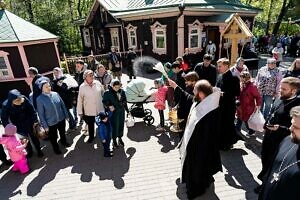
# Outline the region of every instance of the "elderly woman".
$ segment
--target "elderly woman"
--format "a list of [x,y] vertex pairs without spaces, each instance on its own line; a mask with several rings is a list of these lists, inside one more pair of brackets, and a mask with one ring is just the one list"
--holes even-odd
[[112,79],[112,75],[108,73],[104,66],[101,64],[99,64],[96,69],[95,73],[94,74],[95,79],[98,80],[103,86],[105,91],[106,90],[107,90],[109,85],[110,85]]
[[65,120],[68,119],[68,113],[64,103],[58,93],[51,91],[51,87],[49,81],[44,80],[39,83],[39,87],[42,91],[42,93],[37,99],[37,109],[38,113],[41,123],[42,127],[48,132],[50,141],[55,154],[60,154],[62,153],[57,142],[57,131],[59,131],[60,138],[60,142],[63,146],[68,147],[71,145],[66,141],[65,128]]
[[270,111],[271,105],[273,101],[273,97],[274,98],[278,97],[279,93],[279,90],[280,82],[282,78],[282,74],[278,68],[276,66],[276,60],[273,58],[269,58],[267,61],[267,65],[259,69],[256,79],[256,84],[262,96],[262,102],[261,111],[263,114],[265,119],[267,118]]
[[240,78],[240,74],[245,71],[247,72],[249,71],[247,66],[244,64],[245,62],[243,58],[242,57],[238,57],[240,58],[237,58],[236,63],[231,69],[231,70],[233,74],[234,75]]
[[[41,157],[45,154],[41,151],[39,139],[33,134],[33,127],[34,123],[38,122],[37,114],[33,106],[27,98],[18,91],[19,90],[14,89],[14,90],[9,91],[7,100],[3,102],[1,117],[2,122],[4,127],[9,123],[13,123],[17,128],[19,134],[26,137],[30,137],[30,138],[38,153],[38,157]],[[27,148],[27,153],[28,151],[27,157],[31,157],[33,153],[32,147],[30,143],[28,143]]]
[[58,93],[62,99],[67,109],[69,121],[69,128],[72,129],[76,128],[76,124],[75,120],[73,116],[70,112],[70,110],[73,106],[73,101],[75,93],[74,92],[78,86],[78,84],[74,78],[68,74],[64,74],[61,68],[57,67],[53,69],[53,73],[52,90]]
[[242,124],[244,121],[246,123],[246,127],[249,131],[248,132],[249,135],[252,135],[255,131],[249,128],[248,125],[247,121],[248,121],[253,112],[260,108],[262,101],[262,99],[258,90],[251,80],[251,76],[249,72],[244,71],[240,74],[241,82],[241,92],[239,98],[240,104],[237,109],[237,115],[238,119],[237,122],[236,127],[240,132]]
[[[103,98],[103,103],[108,110],[108,108],[113,112],[112,121],[112,132],[113,144],[115,148],[119,145],[124,146],[124,142],[122,140],[123,133],[124,129],[125,115],[125,109],[128,114],[127,100],[125,94],[125,93],[121,88],[121,83],[119,80],[115,79],[111,81],[111,87],[104,93]],[[117,137],[118,139],[118,144],[117,141]]]
[[300,58],[297,58],[292,64],[287,71],[285,75],[285,77],[293,77],[300,78]]
[[102,111],[104,111],[104,109],[102,101],[102,96],[104,92],[104,90],[100,82],[96,80],[94,80],[94,74],[92,70],[86,70],[83,75],[84,81],[79,87],[79,91],[77,103],[77,111],[79,115],[79,116],[83,117],[84,120],[88,126],[89,137],[88,142],[88,143],[92,143],[93,139],[94,139],[95,129],[95,117]]

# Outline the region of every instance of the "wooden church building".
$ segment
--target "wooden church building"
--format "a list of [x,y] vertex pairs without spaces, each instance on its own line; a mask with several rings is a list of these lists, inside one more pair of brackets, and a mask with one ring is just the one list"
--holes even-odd
[[8,91],[12,89],[19,89],[24,95],[28,95],[30,93],[31,89],[29,85],[31,85],[31,79],[28,74],[28,67],[36,67],[39,71],[39,73],[46,75],[52,72],[52,68],[60,66],[59,55],[57,47],[58,37],[39,27],[25,20],[2,8],[0,8],[0,92],[0,103],[5,99],[6,99]]
[[216,54],[217,59],[222,45],[222,34],[227,24],[226,20],[234,13],[238,13],[251,31],[254,22],[254,18],[261,10],[241,3],[239,0],[95,0],[88,17],[81,24],[81,31],[84,49],[84,53],[88,54],[92,51],[96,54],[108,53],[112,45],[122,52],[127,51],[130,46],[137,50],[143,50],[143,55],[148,55],[158,59],[164,62],[173,60],[178,56],[183,56],[185,48],[189,48],[191,53],[196,54],[203,54],[208,41],[211,40],[216,44],[217,49]]

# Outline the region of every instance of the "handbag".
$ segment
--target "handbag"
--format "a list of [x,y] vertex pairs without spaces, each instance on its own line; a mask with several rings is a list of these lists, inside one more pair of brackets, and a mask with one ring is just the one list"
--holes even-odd
[[34,123],[33,128],[33,132],[36,137],[40,139],[44,139],[48,138],[48,132],[46,131],[45,130],[41,125],[39,122],[38,123]]
[[264,130],[265,119],[264,118],[260,110],[258,109],[254,112],[253,112],[248,121],[248,125],[250,129],[260,132],[263,132]]
[[128,118],[126,122],[126,126],[129,128],[134,126],[135,122],[133,117],[130,113],[128,116]]

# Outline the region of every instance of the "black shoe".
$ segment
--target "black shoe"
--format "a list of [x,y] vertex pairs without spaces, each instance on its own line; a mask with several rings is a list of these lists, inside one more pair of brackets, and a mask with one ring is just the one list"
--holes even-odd
[[66,147],[70,147],[71,145],[67,142],[61,142],[62,145]]
[[10,159],[8,160],[4,160],[3,163],[8,166],[11,166],[13,163]]
[[124,143],[120,137],[118,141],[119,143],[119,145],[124,147]]
[[116,140],[113,140],[113,147],[116,147],[114,148],[118,147],[118,144]]
[[62,153],[59,149],[55,149],[57,150],[54,150],[54,153],[58,155],[62,154]]
[[88,141],[86,142],[91,143],[92,143],[94,139],[94,138],[89,137]]
[[109,154],[104,154],[104,157],[113,157],[113,155]]
[[40,158],[44,156],[44,154],[40,149],[37,154],[38,157]]
[[254,192],[257,194],[259,194],[262,188],[262,185],[257,186],[255,189],[254,187]]

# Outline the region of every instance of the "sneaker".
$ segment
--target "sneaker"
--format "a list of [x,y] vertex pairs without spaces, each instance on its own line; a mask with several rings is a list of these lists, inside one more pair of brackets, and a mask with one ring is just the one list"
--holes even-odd
[[158,127],[154,130],[162,132],[165,131],[165,128],[161,127]]
[[124,143],[120,137],[118,141],[119,143],[119,145],[124,147]]

